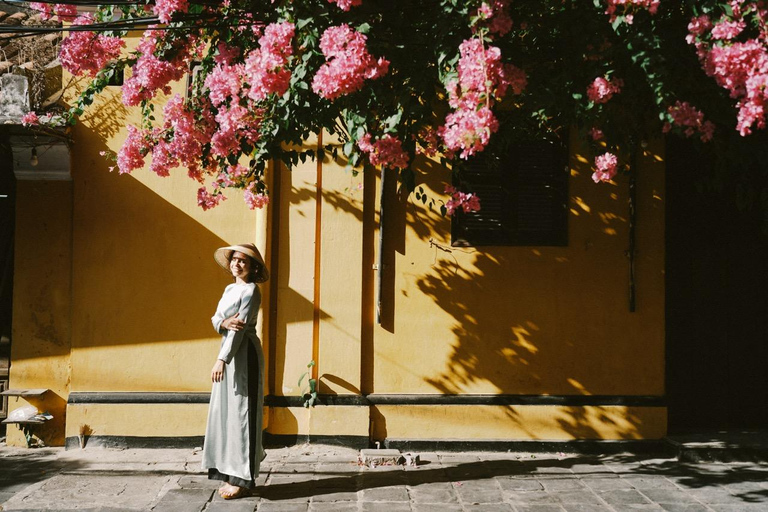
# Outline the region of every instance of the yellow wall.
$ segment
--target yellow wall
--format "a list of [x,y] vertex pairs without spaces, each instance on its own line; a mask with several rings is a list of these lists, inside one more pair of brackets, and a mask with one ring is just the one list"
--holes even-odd
[[[19,181],[17,185],[14,287],[10,379],[10,389],[50,389],[43,397],[26,399],[9,398],[9,410],[32,404],[40,410],[50,412],[54,418],[43,426],[35,428],[34,432],[48,445],[60,445],[64,442],[65,411],[70,385],[71,312],[72,228],[72,181]],[[25,445],[23,436],[17,426],[8,426],[8,444]]]
[[[109,172],[100,151],[117,151],[125,137],[125,124],[138,119],[109,96],[92,107],[74,132],[71,183],[20,184],[11,387],[45,386],[54,390],[57,421],[50,442],[61,444],[64,435],[63,410],[69,392],[129,391],[206,392],[219,341],[208,320],[229,277],[212,262],[213,250],[229,243],[259,240],[266,258],[277,243],[272,282],[264,285],[263,324],[273,303],[275,324],[262,337],[268,363],[267,390],[275,395],[300,396],[299,378],[313,358],[322,394],[397,394],[664,395],[664,199],[662,159],[651,152],[642,158],[637,181],[637,312],[628,311],[628,179],[623,176],[608,184],[593,184],[588,155],[571,139],[568,246],[456,248],[450,246],[450,220],[410,198],[388,197],[384,251],[382,325],[375,324],[379,174],[372,170],[356,173],[331,160],[270,169],[275,194],[269,210],[251,212],[236,193],[214,210],[204,212],[195,204],[198,185],[178,169],[165,179],[141,169],[128,176]],[[305,434],[407,439],[655,439],[665,433],[666,413],[664,407],[435,406],[395,405],[300,408],[279,407],[269,413],[268,432],[279,435]],[[201,405],[70,405],[65,434],[73,437],[85,423],[99,436],[196,436],[204,433],[205,407]],[[420,183],[433,198],[444,200],[443,185],[451,176],[431,160],[416,162]]]

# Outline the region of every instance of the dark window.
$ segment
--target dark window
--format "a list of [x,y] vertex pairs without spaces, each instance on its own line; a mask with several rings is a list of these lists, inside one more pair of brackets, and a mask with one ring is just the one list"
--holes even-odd
[[461,174],[461,182],[457,184],[462,190],[475,193],[480,199],[481,211],[473,213],[458,212],[452,221],[452,246],[567,246],[567,187],[568,183],[567,148],[559,143],[544,141],[513,143],[505,157],[489,157],[481,153],[467,162]]

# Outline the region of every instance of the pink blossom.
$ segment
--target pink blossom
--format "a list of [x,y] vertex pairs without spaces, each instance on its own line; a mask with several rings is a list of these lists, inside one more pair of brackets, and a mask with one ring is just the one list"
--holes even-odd
[[173,14],[177,12],[184,13],[188,12],[189,6],[189,0],[155,0],[155,4],[153,8],[154,13],[157,15],[159,20],[164,23],[170,23]]
[[77,9],[76,5],[38,2],[30,2],[29,7],[40,12],[40,16],[42,20],[47,20],[52,18],[54,14],[58,16],[60,21],[72,21],[77,15]]
[[131,125],[127,125],[128,135],[117,155],[118,172],[121,174],[128,173],[135,169],[143,167],[145,162],[144,159],[149,150],[149,145],[147,141],[147,133],[142,131]]
[[219,193],[210,194],[206,188],[207,187],[201,187],[198,191],[197,195],[197,199],[198,205],[205,211],[210,209],[216,206],[223,200],[228,199],[224,195],[219,192]]
[[595,158],[595,163],[596,171],[593,173],[592,178],[595,183],[609,181],[614,177],[617,171],[618,161],[617,156],[609,152],[607,152]]
[[607,7],[605,12],[610,18],[611,22],[615,21],[618,15],[624,15],[627,23],[632,25],[633,14],[640,10],[647,10],[650,14],[655,15],[660,4],[660,0],[606,0]]
[[154,30],[147,30],[137,47],[138,58],[132,69],[132,75],[125,82],[122,89],[123,97],[123,103],[127,106],[136,106],[143,100],[151,99],[158,90],[170,95],[171,90],[169,86],[171,82],[180,80],[188,71],[189,62],[198,52],[198,39],[194,34],[184,38],[173,39],[171,43],[172,47],[168,53],[174,56],[170,59],[161,58],[155,55],[158,43],[163,37],[162,31]]
[[288,61],[293,52],[292,42],[295,32],[294,24],[287,22],[270,24],[266,28],[263,35],[259,40],[260,48],[250,52],[245,60],[245,79],[250,85],[249,97],[255,101],[259,101],[274,93],[280,96],[286,92],[290,83],[291,72],[287,67]]
[[[715,127],[710,121],[704,121],[704,114],[688,103],[678,101],[666,110],[672,119],[672,124],[684,128],[683,132],[688,138],[698,131],[701,135],[701,140],[706,143],[712,138]],[[665,124],[665,132],[671,128]]]
[[326,0],[330,3],[334,3],[338,5],[338,7],[344,11],[349,11],[352,6],[358,6],[362,4],[362,0]]
[[252,210],[257,208],[260,209],[269,204],[269,198],[266,194],[255,192],[255,182],[248,187],[244,190],[244,200],[247,206]]
[[594,127],[593,127],[589,130],[589,134],[593,141],[598,141],[603,139],[604,138],[604,134],[602,130],[598,128]]
[[442,139],[447,149],[451,151],[461,151],[460,158],[467,159],[472,155],[483,150],[490,140],[490,136],[498,130],[498,121],[492,111],[485,106],[477,110],[461,108],[446,116],[445,125],[438,129],[438,133]]
[[603,104],[610,100],[614,94],[618,94],[621,90],[624,82],[620,79],[609,80],[603,77],[598,77],[587,87],[587,95],[589,99],[595,103]]
[[214,58],[215,62],[218,64],[222,64],[231,65],[236,58],[240,56],[241,50],[239,47],[227,45],[224,41],[220,41],[217,46],[218,51]]
[[696,40],[699,37],[711,29],[712,25],[710,18],[706,14],[701,16],[692,18],[687,28],[688,28],[689,35],[686,36],[686,40],[689,44],[693,44]]
[[373,143],[371,134],[367,133],[357,142],[358,146],[363,152],[367,153],[370,163],[375,166],[380,166],[395,169],[404,169],[408,167],[410,159],[408,155],[402,148],[402,143],[397,137],[387,134]]
[[152,149],[152,161],[150,165],[150,170],[159,176],[164,177],[170,176],[170,169],[174,167],[178,166],[178,161],[172,153],[169,145],[166,141],[161,139],[156,143]]
[[450,185],[445,185],[445,193],[450,195],[452,197],[446,203],[446,215],[453,216],[459,208],[465,213],[470,213],[480,211],[480,203],[479,199],[475,194],[462,192]]
[[[63,68],[76,75],[86,74],[93,77],[106,66],[109,61],[116,59],[120,56],[121,50],[125,47],[125,43],[120,37],[112,37],[90,31],[74,31],[62,40],[59,56]],[[86,13],[73,21],[72,25],[91,25],[94,20],[90,13]]]
[[21,118],[21,124],[25,126],[40,125],[40,119],[34,111],[30,111]]
[[333,100],[342,95],[346,95],[361,89],[366,79],[377,79],[388,72],[389,62],[381,57],[377,60],[369,54],[366,48],[366,36],[356,31],[345,24],[328,28],[321,37],[320,48],[327,61],[319,69],[312,81],[312,88],[317,94],[326,99]]
[[204,85],[209,91],[209,98],[213,106],[217,107],[231,98],[237,98],[242,88],[242,82],[245,69],[243,64],[234,65],[220,64],[213,68],[205,79]]
[[729,40],[739,35],[744,29],[746,25],[742,19],[738,21],[723,21],[715,25],[711,30],[711,35],[713,39],[720,39]]
[[416,147],[416,154],[424,154],[429,157],[432,157],[436,155],[438,150],[438,138],[437,131],[430,126],[419,131],[419,135],[417,139],[418,143]]
[[483,2],[478,10],[478,14],[484,21],[488,28],[489,32],[493,34],[504,35],[510,31],[513,25],[513,22],[508,13],[508,6],[509,0],[492,0]]

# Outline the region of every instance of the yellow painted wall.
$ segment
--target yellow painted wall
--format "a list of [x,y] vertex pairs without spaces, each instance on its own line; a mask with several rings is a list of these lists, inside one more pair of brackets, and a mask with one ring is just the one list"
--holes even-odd
[[[34,431],[47,445],[61,445],[64,440],[66,402],[70,386],[71,311],[72,229],[72,181],[19,181],[17,185],[14,287],[10,379],[10,389],[50,389],[42,398],[9,398],[9,409],[30,405],[51,413],[54,418],[43,426],[35,427]],[[24,437],[16,426],[8,425],[8,444],[25,446]]]
[[[19,216],[15,308],[11,385],[46,383],[60,396],[61,418],[68,391],[137,391],[202,392],[210,390],[209,374],[219,343],[209,321],[228,278],[211,260],[218,246],[258,239],[267,260],[277,243],[274,280],[261,287],[266,298],[271,290],[275,324],[262,336],[268,363],[267,387],[274,395],[298,396],[303,391],[296,381],[315,357],[321,392],[333,394],[449,394],[664,395],[664,209],[663,162],[656,149],[642,158],[637,183],[637,312],[628,310],[628,182],[624,176],[609,184],[593,184],[588,156],[574,137],[571,141],[568,246],[456,248],[450,246],[450,220],[407,197],[387,203],[383,280],[382,325],[374,324],[379,176],[371,169],[355,174],[338,162],[305,162],[290,170],[276,164],[273,171],[274,204],[266,211],[249,211],[236,191],[218,207],[205,213],[195,204],[198,185],[178,170],[163,179],[144,169],[127,176],[109,172],[101,151],[117,151],[125,137],[125,125],[138,119],[109,96],[93,106],[73,133],[72,178],[67,193],[19,187]],[[406,439],[624,439],[657,438],[665,434],[665,408],[618,407],[466,406],[318,407],[314,409],[278,408],[270,412],[268,431],[274,434],[352,435]],[[205,406],[192,405],[70,405],[65,435],[74,436],[82,423],[92,427],[95,435],[144,436],[204,434]],[[20,258],[44,238],[32,234],[69,234],[57,242],[67,253],[55,263],[72,271],[58,273],[44,294],[36,283],[36,260]],[[419,159],[417,176],[431,197],[444,200],[443,185],[451,176],[431,161]],[[72,346],[57,347],[34,329],[44,316],[33,312],[52,303],[51,323],[65,329]],[[42,200],[60,206],[59,217],[33,210]],[[63,441],[64,424],[59,424],[55,444]],[[265,324],[271,304],[264,302],[262,318]],[[37,231],[24,229],[32,222],[44,223]],[[25,336],[36,337],[33,344],[16,343]],[[41,259],[50,258],[50,243]],[[61,302],[50,302],[60,292]]]

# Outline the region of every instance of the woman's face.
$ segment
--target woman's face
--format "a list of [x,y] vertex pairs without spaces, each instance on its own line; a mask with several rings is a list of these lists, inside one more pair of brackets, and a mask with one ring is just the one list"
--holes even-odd
[[231,257],[229,267],[233,277],[242,279],[244,281],[248,281],[248,276],[252,268],[252,261],[248,256],[240,252],[235,251]]

